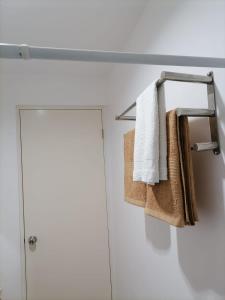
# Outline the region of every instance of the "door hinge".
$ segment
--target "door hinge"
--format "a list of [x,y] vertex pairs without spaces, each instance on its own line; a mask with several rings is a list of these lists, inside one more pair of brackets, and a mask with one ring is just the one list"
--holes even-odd
[[102,139],[104,139],[104,129],[102,129]]

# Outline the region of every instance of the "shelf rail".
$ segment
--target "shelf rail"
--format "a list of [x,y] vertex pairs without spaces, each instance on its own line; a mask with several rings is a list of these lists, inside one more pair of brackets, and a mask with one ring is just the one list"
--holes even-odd
[[[195,143],[191,148],[192,150],[197,151],[205,151],[212,150],[215,155],[218,155],[220,152],[219,140],[217,123],[216,106],[215,94],[214,83],[213,72],[208,73],[206,76],[200,75],[179,73],[171,72],[167,72],[163,71],[160,78],[157,82],[158,89],[164,82],[169,81],[175,81],[195,83],[207,84],[208,107],[207,109],[181,108],[177,108],[177,117],[185,116],[192,117],[209,117],[209,122],[210,128],[211,140],[210,142],[202,143]],[[114,118],[117,120],[135,121],[137,117],[133,116],[127,116],[126,114],[136,106],[136,101],[131,104],[128,108],[119,115]]]

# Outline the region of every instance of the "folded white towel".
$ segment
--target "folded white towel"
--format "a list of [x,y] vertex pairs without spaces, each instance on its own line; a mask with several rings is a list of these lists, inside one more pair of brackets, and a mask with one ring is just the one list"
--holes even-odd
[[159,117],[159,180],[166,180],[168,179],[167,174],[167,139],[166,120],[166,107],[165,102],[164,85],[161,85],[159,89],[158,90],[158,95]]
[[155,81],[149,86],[148,86],[136,100],[136,121],[135,132],[134,155],[134,160],[133,181],[141,181],[153,185],[161,180],[167,180],[167,153],[166,130],[166,120],[165,107],[164,94],[163,90],[158,93],[156,85],[157,81]]

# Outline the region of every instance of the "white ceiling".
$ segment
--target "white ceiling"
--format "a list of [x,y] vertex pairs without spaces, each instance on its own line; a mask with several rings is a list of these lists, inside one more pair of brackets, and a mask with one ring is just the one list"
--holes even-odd
[[[149,0],[0,0],[0,42],[9,43],[24,43],[43,46],[87,49],[118,50],[122,49],[124,44],[131,34],[136,24],[148,1]],[[110,65],[105,64],[65,62],[53,62],[33,61],[28,63],[34,67],[36,72],[50,69],[56,71],[64,69],[79,73],[86,73],[100,75],[104,74],[110,70]],[[20,71],[27,66],[24,63],[20,63]]]

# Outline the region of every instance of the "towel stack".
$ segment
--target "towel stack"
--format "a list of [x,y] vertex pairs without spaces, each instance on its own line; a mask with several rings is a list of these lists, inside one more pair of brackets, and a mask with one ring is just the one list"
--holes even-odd
[[170,224],[178,227],[182,227],[186,225],[194,225],[198,218],[197,214],[195,194],[192,162],[190,150],[190,142],[188,121],[187,117],[177,117],[175,110],[166,113],[167,147],[167,156],[168,180],[164,180],[154,185],[147,184],[143,182],[133,181],[134,151],[134,146],[135,130],[130,131],[124,135],[124,147],[125,169],[125,197],[126,201],[132,204],[144,207],[145,213],[162,220]]

